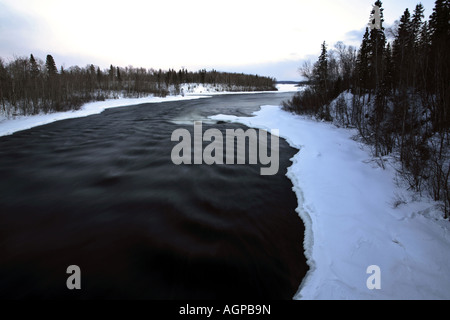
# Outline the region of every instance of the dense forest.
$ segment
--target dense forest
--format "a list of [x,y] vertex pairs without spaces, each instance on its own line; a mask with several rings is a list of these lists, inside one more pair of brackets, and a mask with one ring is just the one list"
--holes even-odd
[[71,110],[79,108],[83,103],[121,97],[141,97],[151,95],[163,97],[169,94],[176,95],[182,93],[179,85],[197,83],[219,85],[227,91],[274,91],[276,80],[272,78],[243,74],[201,70],[194,72],[183,69],[176,71],[171,69],[167,71],[141,68],[112,66],[108,69],[102,71],[99,66],[89,65],[83,68],[76,66],[66,69],[62,67],[58,70],[54,58],[48,54],[45,61],[35,58],[31,53],[30,57],[19,57],[7,63],[0,57],[0,113],[7,116],[18,115],[31,115],[35,114]]
[[293,99],[284,103],[284,108],[289,111],[301,114],[308,114],[327,121],[333,121],[337,124],[358,129],[360,139],[373,147],[374,156],[381,160],[389,156],[397,156],[401,163],[400,176],[413,191],[429,193],[434,199],[441,202],[447,219],[450,215],[450,189],[449,185],[450,167],[450,23],[450,7],[449,0],[436,0],[432,15],[425,21],[423,4],[418,4],[412,12],[407,8],[400,19],[390,28],[383,28],[383,7],[381,1],[376,1],[371,16],[372,26],[378,10],[379,27],[366,28],[360,48],[349,47],[339,41],[333,50],[328,50],[326,42],[322,44],[321,55],[316,63],[307,62],[300,69],[302,75],[308,79],[309,85],[306,90],[295,95]]

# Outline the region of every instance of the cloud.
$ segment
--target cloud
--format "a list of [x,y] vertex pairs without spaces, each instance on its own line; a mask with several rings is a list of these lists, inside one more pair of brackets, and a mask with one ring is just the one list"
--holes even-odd
[[[320,53],[320,44],[325,40],[330,48],[338,41],[343,41],[348,45],[359,46],[371,10],[371,2],[356,0],[311,1],[301,0],[280,0],[276,2],[265,0],[233,0],[221,1],[199,0],[129,0],[125,1],[111,0],[0,0],[0,56],[22,55],[51,53],[63,65],[92,63],[107,68],[109,64],[125,66],[130,64],[139,67],[168,69],[185,67],[190,69],[226,67],[231,70],[251,70],[261,74],[269,72],[276,78],[295,78],[302,60],[309,54],[316,56]],[[404,0],[385,0],[386,16],[394,14],[390,8],[398,7],[397,1],[404,5]],[[397,20],[402,11],[394,13]],[[293,67],[289,73],[287,67]]]
[[348,45],[351,45],[359,47],[364,35],[366,29],[365,27],[358,30],[353,30],[346,33],[344,37],[343,42]]
[[32,40],[33,34],[32,26],[27,18],[4,4],[0,3],[0,54],[4,56],[11,56],[16,53],[20,53],[27,49]]
[[220,64],[241,65],[292,59],[291,53],[295,53],[300,57],[315,50],[323,40],[330,41],[342,34],[351,23],[348,4],[340,15],[336,14],[344,4],[328,2],[328,10],[323,10],[323,5],[315,1],[281,0],[276,3],[266,0],[238,0],[218,1],[200,0],[182,1],[178,0],[152,1],[128,0],[127,2],[110,0],[67,0],[63,1],[47,0],[0,0],[21,13],[28,15],[30,23],[46,29],[42,34],[34,34],[40,45],[59,54],[88,55],[119,64],[130,64],[148,66],[199,65],[216,65]]
[[243,66],[236,66],[232,67],[228,66],[218,66],[217,69],[222,71],[235,72],[240,72],[252,74],[257,74],[261,76],[267,76],[276,78],[279,81],[301,81],[305,79],[301,75],[299,70],[303,63],[308,60],[315,61],[318,57],[315,55],[309,55],[303,59],[274,61],[266,63],[252,64],[247,65]]

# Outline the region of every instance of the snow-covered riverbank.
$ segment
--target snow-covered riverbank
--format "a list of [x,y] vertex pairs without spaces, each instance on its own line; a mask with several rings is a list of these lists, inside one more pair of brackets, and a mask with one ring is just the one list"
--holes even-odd
[[[340,129],[328,123],[322,123],[282,111],[279,106],[265,106],[252,117],[239,117],[224,115],[213,116],[213,120],[237,122],[255,128],[280,130],[280,136],[286,139],[291,146],[299,149],[288,172],[299,201],[298,212],[305,224],[306,230],[304,246],[310,270],[294,299],[450,299],[450,223],[442,219],[434,203],[426,198],[420,198],[395,183],[396,174],[394,162],[386,164],[386,170],[381,169],[373,160],[369,150],[351,138],[357,132],[346,129]],[[367,268],[374,265],[380,268],[380,290],[369,290],[367,281],[373,274],[367,272]]]
[[[206,98],[213,95],[222,94],[247,94],[250,92],[234,92],[218,91],[219,87],[210,85],[192,84],[183,86],[185,94],[184,96],[168,96],[164,98],[151,96],[143,98],[132,98],[110,99],[103,101],[87,103],[82,106],[79,110],[75,111],[61,112],[45,114],[41,114],[30,116],[17,116],[13,118],[6,118],[0,114],[0,136],[10,135],[16,132],[51,123],[56,121],[74,118],[78,118],[101,113],[106,109],[134,105],[150,103],[155,103]],[[294,92],[301,89],[291,85],[277,85],[279,92]]]
[[57,121],[74,118],[79,118],[100,113],[107,109],[147,103],[156,103],[172,101],[196,99],[201,98],[198,96],[171,96],[164,98],[149,96],[150,97],[133,99],[128,98],[116,99],[111,99],[104,101],[93,102],[85,104],[78,110],[74,111],[60,112],[27,116],[19,116],[11,118],[0,117],[0,136],[10,135],[16,132],[51,123]]

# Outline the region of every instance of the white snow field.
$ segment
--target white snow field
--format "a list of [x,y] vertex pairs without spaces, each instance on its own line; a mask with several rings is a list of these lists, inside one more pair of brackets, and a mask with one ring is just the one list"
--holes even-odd
[[[351,138],[357,131],[337,128],[331,124],[319,122],[285,112],[278,106],[264,106],[251,117],[241,117],[218,115],[210,118],[214,120],[237,122],[250,127],[270,130],[279,128],[281,137],[286,139],[291,146],[300,150],[292,160],[293,164],[288,171],[288,177],[292,180],[299,205],[297,210],[305,225],[304,249],[310,269],[294,299],[344,300],[419,300],[450,299],[450,223],[443,219],[434,202],[410,193],[396,181],[395,161],[387,162],[385,171],[376,164],[369,150]],[[367,273],[368,266],[378,265],[380,273]],[[381,289],[369,289],[368,284],[380,283]]]
[[[219,84],[218,85],[204,84],[184,84],[179,87],[188,95],[214,95],[237,94],[248,94],[269,93],[292,92],[300,91],[304,87],[298,87],[293,84],[276,84],[278,91],[250,91],[252,92],[246,91],[227,91],[227,87]],[[238,89],[237,87],[233,89]]]

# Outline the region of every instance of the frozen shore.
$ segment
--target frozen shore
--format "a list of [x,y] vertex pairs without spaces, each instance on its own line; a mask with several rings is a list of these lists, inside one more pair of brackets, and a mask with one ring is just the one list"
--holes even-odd
[[[288,171],[288,177],[292,180],[299,204],[297,211],[303,220],[306,228],[304,246],[310,269],[294,299],[396,299],[450,299],[450,225],[436,208],[436,203],[425,197],[418,197],[396,183],[395,162],[388,163],[384,171],[375,162],[367,148],[352,139],[356,131],[338,128],[328,123],[322,123],[285,112],[278,106],[264,106],[252,117],[239,117],[219,114],[211,119],[241,123],[249,127],[270,130],[279,128],[281,137],[287,140],[291,146],[301,151],[292,159],[293,164]],[[380,267],[379,281],[381,289],[369,290],[367,283],[372,275],[367,268],[374,265]]]

